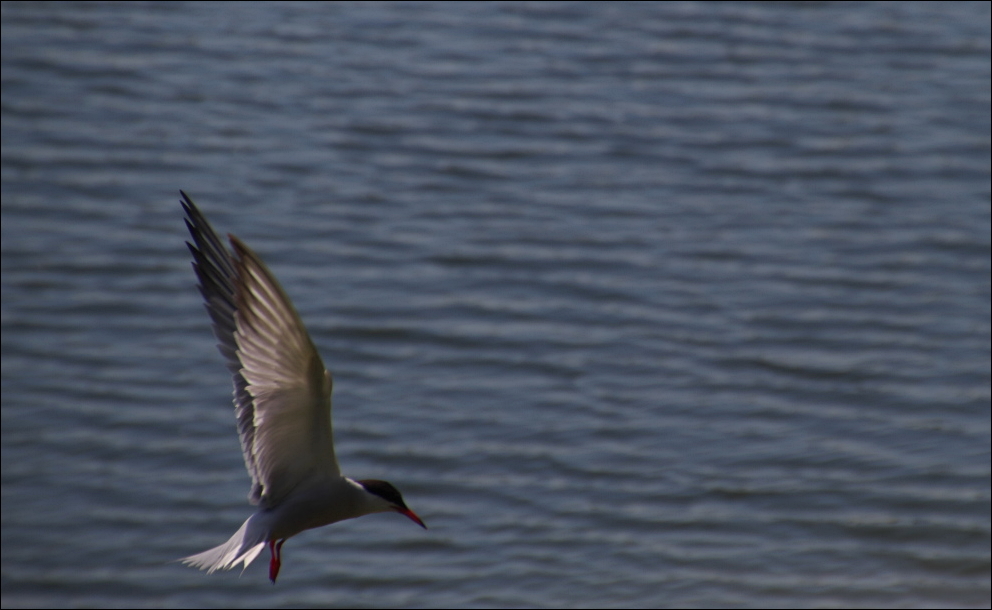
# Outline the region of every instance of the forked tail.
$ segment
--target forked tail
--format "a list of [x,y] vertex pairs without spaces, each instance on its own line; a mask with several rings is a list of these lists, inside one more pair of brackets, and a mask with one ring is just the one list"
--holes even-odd
[[197,554],[181,559],[183,563],[211,573],[217,570],[228,570],[242,562],[245,569],[261,552],[265,545],[266,531],[258,524],[257,514],[248,518],[237,532],[226,542],[218,546]]

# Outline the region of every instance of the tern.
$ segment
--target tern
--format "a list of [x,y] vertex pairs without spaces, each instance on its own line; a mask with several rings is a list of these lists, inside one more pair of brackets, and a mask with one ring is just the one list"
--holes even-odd
[[398,512],[426,529],[426,525],[405,503],[398,489],[382,480],[355,480],[342,476],[334,452],[331,419],[332,380],[291,301],[259,257],[235,236],[228,234],[233,252],[226,246],[185,192],[180,191],[186,224],[194,243],[186,242],[192,254],[194,268],[220,350],[233,377],[235,413],[245,465],[251,478],[250,503],[258,508],[226,543],[180,560],[209,573],[249,565],[267,545],[270,551],[269,579],[274,583],[281,567],[281,547],[287,539],[305,530],[377,512]]

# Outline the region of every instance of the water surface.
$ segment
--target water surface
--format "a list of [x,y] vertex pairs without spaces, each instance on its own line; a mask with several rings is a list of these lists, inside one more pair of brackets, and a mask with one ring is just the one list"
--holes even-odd
[[[4,607],[316,606],[325,607],[989,606],[990,600],[990,13],[988,3],[729,4],[655,3],[2,4],[2,601]],[[251,511],[230,405],[230,385],[194,284],[178,200],[180,187],[192,195],[219,231],[236,233],[263,256],[292,296],[334,376],[337,453],[346,474],[392,480],[431,528],[426,532],[395,515],[375,515],[306,533],[287,543],[279,585],[268,584],[263,560],[244,573],[202,574],[170,561],[225,541]]]

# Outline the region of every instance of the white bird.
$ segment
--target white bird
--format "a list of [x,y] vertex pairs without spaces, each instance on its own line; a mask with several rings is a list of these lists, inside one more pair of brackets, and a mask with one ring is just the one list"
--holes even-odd
[[245,569],[268,545],[271,554],[269,577],[274,584],[281,566],[281,548],[285,540],[302,531],[377,512],[399,512],[426,529],[422,520],[407,507],[399,491],[390,483],[378,480],[355,480],[342,476],[334,453],[330,412],[332,380],[291,301],[258,256],[233,235],[228,235],[234,254],[230,252],[188,196],[180,190],[188,228],[194,243],[187,243],[194,259],[193,264],[220,349],[233,376],[235,412],[244,460],[252,481],[249,502],[259,507],[226,543],[183,559],[183,563],[211,572],[230,569],[242,562]]

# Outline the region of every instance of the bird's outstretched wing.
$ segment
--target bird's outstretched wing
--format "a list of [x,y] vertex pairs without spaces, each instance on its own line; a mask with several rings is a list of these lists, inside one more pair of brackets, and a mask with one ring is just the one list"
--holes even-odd
[[187,225],[194,243],[188,245],[194,257],[193,264],[221,351],[233,376],[235,411],[245,464],[253,483],[249,498],[252,504],[272,507],[304,479],[317,474],[340,475],[332,440],[330,402],[332,382],[297,312],[275,278],[256,254],[235,237],[229,234],[233,255],[227,248],[187,195],[181,190]]

